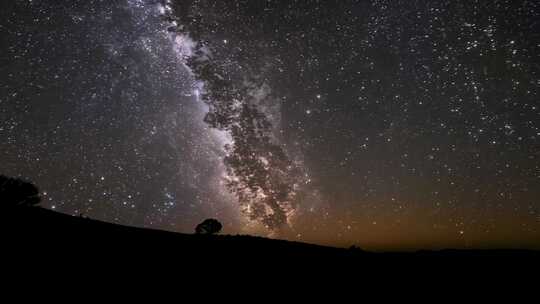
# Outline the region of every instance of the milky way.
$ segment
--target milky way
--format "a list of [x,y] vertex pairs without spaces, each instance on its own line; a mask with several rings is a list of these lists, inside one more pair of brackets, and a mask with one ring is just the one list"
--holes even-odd
[[0,173],[28,178],[41,188],[45,206],[62,212],[126,224],[188,232],[205,217],[216,217],[225,224],[225,233],[254,233],[326,244],[372,248],[515,247],[540,247],[540,74],[540,15],[537,1],[386,1],[382,0],[300,1],[135,0],[95,1],[60,3],[53,1],[12,1],[1,4],[0,23],[2,34],[0,101]]
[[178,45],[183,58],[195,78],[201,82],[201,86],[197,90],[205,104],[209,107],[204,119],[212,128],[225,132],[230,136],[230,141],[225,145],[226,155],[223,161],[227,169],[226,186],[237,198],[245,215],[251,220],[260,222],[269,230],[280,230],[286,225],[291,225],[291,219],[296,212],[297,194],[306,182],[306,175],[302,173],[302,167],[288,156],[279,139],[279,129],[275,125],[279,116],[279,102],[264,77],[264,71],[260,68],[261,62],[254,65],[243,65],[238,61],[231,60],[230,56],[220,57],[217,49],[212,44],[201,40],[195,42],[190,36],[191,32],[184,25],[181,8],[174,13],[171,1],[166,1],[162,10],[169,21],[169,29]]
[[2,170],[5,174],[22,175],[34,181],[45,193],[45,203],[51,208],[64,212],[128,224],[190,231],[198,221],[208,216],[224,217],[231,225],[238,211],[230,204],[221,184],[223,145],[222,135],[211,131],[203,121],[206,109],[193,94],[193,78],[178,59],[177,53],[164,24],[157,4],[135,1],[109,3],[104,1],[79,1],[63,4],[38,1],[10,4],[3,12],[8,21],[9,31],[4,37],[10,47],[2,56],[3,74],[8,76],[2,81],[2,136],[4,140]]

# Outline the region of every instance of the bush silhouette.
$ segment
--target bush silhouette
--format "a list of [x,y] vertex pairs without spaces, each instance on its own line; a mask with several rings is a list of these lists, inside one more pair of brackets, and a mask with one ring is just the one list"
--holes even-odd
[[201,223],[196,226],[195,230],[196,234],[215,234],[220,232],[222,228],[222,225],[218,220],[214,219],[206,219]]
[[12,178],[0,175],[0,208],[23,207],[35,206],[40,203],[41,199],[39,195],[39,191],[37,187],[31,183],[20,179]]

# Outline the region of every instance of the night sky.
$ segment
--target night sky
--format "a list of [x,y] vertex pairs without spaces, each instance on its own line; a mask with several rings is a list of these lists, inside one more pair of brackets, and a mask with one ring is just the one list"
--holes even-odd
[[539,1],[467,0],[451,1],[407,0],[275,1],[163,0],[13,0],[0,3],[0,174],[25,178],[40,186],[44,207],[71,214],[128,225],[191,233],[196,224],[209,217],[220,219],[227,234],[251,234],[337,246],[354,245],[368,249],[496,248],[540,248],[540,5]]

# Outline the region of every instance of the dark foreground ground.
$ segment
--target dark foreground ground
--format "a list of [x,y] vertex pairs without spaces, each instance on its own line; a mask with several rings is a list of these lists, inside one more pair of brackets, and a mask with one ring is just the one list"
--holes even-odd
[[355,249],[334,248],[301,243],[247,236],[218,235],[214,236],[184,234],[122,226],[79,217],[75,217],[40,208],[24,208],[1,211],[2,252],[4,261],[10,261],[11,267],[48,267],[54,271],[60,268],[68,268],[78,273],[96,270],[118,272],[161,269],[177,275],[191,269],[202,271],[220,269],[217,273],[229,275],[243,273],[247,279],[253,275],[290,277],[295,275],[316,276],[328,271],[343,274],[365,280],[369,278],[408,280],[415,277],[423,277],[426,281],[435,276],[450,276],[471,281],[500,277],[510,281],[515,277],[525,278],[530,274],[538,278],[538,264],[540,260],[540,252],[521,250],[459,250],[423,251],[412,253],[373,253]]

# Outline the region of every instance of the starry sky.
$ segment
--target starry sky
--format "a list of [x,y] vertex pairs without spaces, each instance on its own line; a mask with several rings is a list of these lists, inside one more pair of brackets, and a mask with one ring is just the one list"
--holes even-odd
[[373,250],[459,248],[540,248],[540,5],[537,1],[471,0],[446,1],[422,0],[307,0],[303,1],[253,0],[220,1],[216,0],[14,0],[0,3],[0,174],[26,178],[40,187],[44,208],[116,223],[190,233],[205,217],[219,218],[227,234],[251,234],[337,246],[357,246]]

